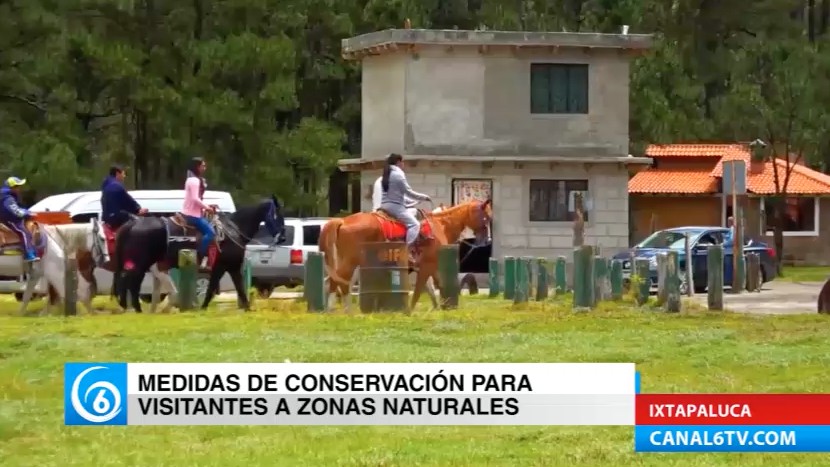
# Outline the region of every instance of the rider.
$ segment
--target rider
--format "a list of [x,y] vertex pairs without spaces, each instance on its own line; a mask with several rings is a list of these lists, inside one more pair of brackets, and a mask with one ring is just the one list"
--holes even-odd
[[117,231],[120,227],[130,219],[129,214],[138,215],[142,215],[147,213],[147,209],[140,206],[128,192],[123,184],[126,174],[124,168],[114,165],[110,168],[108,176],[104,180],[101,186],[102,192],[101,200],[102,206],[102,219],[113,231]]
[[24,253],[24,261],[31,262],[39,260],[34,247],[32,235],[25,227],[24,220],[34,218],[35,214],[24,208],[19,205],[19,190],[21,186],[25,185],[26,180],[12,176],[7,179],[0,190],[0,221],[7,227],[19,236],[23,245]]
[[[371,197],[372,197],[372,211],[376,211],[380,208],[382,201],[383,192],[382,185],[382,181],[383,177],[379,176],[376,180],[373,185]],[[413,200],[409,197],[405,195],[405,204],[411,214],[412,212],[414,216],[417,211],[412,211],[419,201]]]
[[410,262],[414,262],[413,246],[419,234],[420,225],[415,217],[407,208],[407,197],[421,201],[430,201],[430,196],[414,191],[409,185],[403,170],[404,163],[401,155],[392,152],[387,158],[387,163],[384,169],[381,183],[383,191],[381,208],[406,226],[406,242],[409,248],[410,256]]
[[189,225],[195,227],[202,235],[202,240],[199,247],[200,267],[205,268],[207,265],[207,252],[210,244],[213,240],[215,236],[214,229],[207,220],[202,215],[203,210],[208,212],[215,213],[216,208],[205,204],[202,199],[206,188],[206,183],[203,177],[206,166],[205,161],[199,157],[194,157],[191,161],[184,188],[185,192],[182,214]]

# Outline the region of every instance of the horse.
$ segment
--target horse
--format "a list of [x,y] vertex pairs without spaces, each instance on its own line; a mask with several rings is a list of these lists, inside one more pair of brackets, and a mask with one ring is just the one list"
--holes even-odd
[[[346,217],[334,219],[326,225],[320,237],[320,250],[324,255],[326,271],[329,277],[329,304],[333,304],[335,298],[344,298],[347,310],[355,270],[360,264],[362,251],[357,245],[368,242],[401,241],[405,235],[405,226],[382,211],[368,213],[356,213]],[[413,268],[417,273],[410,309],[414,309],[429,277],[431,278],[440,291],[441,285],[437,274],[438,252],[439,247],[457,239],[466,227],[474,231],[477,245],[486,242],[489,232],[489,225],[493,216],[491,200],[482,201],[470,201],[432,213],[421,212],[421,228],[417,242],[421,253],[418,268]]]
[[[167,293],[172,302],[178,303],[178,292],[168,270],[177,264],[179,251],[183,249],[194,249],[202,237],[196,229],[187,225],[179,214],[169,217],[143,217],[130,220],[120,228],[115,236],[115,248],[113,260],[113,281],[112,296],[117,296],[122,309],[127,310],[127,292],[132,296],[132,305],[136,312],[141,312],[139,297],[140,289],[144,276],[149,270],[161,283],[163,291]],[[211,263],[208,287],[201,309],[205,310],[218,290],[220,280],[227,271],[233,281],[239,301],[245,311],[251,309],[241,272],[247,244],[252,240],[262,222],[274,239],[274,244],[285,242],[285,232],[284,218],[279,201],[273,195],[254,205],[242,207],[232,214],[221,213],[215,218],[214,227],[217,232],[217,242],[208,258]],[[170,301],[164,311],[170,308]]]
[[94,292],[94,278],[92,269],[85,263],[84,254],[92,249],[95,241],[91,224],[61,224],[57,225],[41,224],[38,228],[44,240],[43,254],[40,262],[34,266],[38,271],[37,278],[29,281],[21,299],[21,314],[25,313],[27,307],[33,295],[36,284],[41,277],[45,282],[47,297],[47,304],[42,313],[49,314],[51,306],[56,304],[60,300],[66,300],[65,282],[66,268],[65,258],[70,255],[75,255],[78,263],[78,278],[77,299],[82,303],[89,313],[95,313],[91,303]]
[[[327,240],[328,236],[337,225],[342,222],[341,218],[335,218],[323,225],[319,240],[319,245],[323,245]],[[434,283],[432,277],[428,277],[425,286],[425,290],[434,308],[438,308],[439,304]],[[353,274],[352,279],[350,283],[349,292],[345,292],[343,287],[340,289],[342,298],[346,300],[345,306],[348,311],[350,304],[350,299],[346,298],[353,287],[359,280],[359,265]],[[324,260],[328,268],[333,268],[333,255],[324,255]],[[414,206],[407,209],[416,217],[420,214]],[[431,211],[434,213],[445,209],[443,203]],[[329,300],[327,308],[330,309],[334,306],[334,300]],[[411,267],[408,271],[409,276],[415,272]],[[330,279],[326,278],[325,282],[328,283]],[[370,198],[372,193],[370,190],[369,194]]]

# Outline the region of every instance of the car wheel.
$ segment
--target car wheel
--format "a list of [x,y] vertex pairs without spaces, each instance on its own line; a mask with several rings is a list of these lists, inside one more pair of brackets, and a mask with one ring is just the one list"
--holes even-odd
[[472,274],[467,274],[461,279],[460,284],[460,290],[462,290],[466,287],[468,290],[470,295],[474,295],[478,294],[478,287],[475,276]]
[[274,290],[274,286],[258,286],[257,289],[258,296],[261,298],[266,299],[270,297]]

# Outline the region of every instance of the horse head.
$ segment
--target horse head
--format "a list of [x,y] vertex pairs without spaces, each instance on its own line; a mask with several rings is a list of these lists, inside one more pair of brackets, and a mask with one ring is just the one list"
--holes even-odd
[[276,244],[284,243],[286,239],[285,234],[285,222],[281,206],[276,195],[272,194],[270,198],[266,200],[267,209],[263,221],[269,234],[274,237]]
[[471,206],[468,212],[468,216],[466,220],[466,227],[470,228],[475,233],[475,246],[480,246],[485,244],[489,239],[489,231],[493,216],[492,205],[491,199],[484,201],[475,200],[470,202]]

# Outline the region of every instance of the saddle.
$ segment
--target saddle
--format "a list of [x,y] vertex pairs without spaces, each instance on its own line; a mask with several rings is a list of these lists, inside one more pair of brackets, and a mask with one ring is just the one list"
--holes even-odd
[[[406,228],[404,224],[385,211],[381,208],[374,212],[380,222],[384,237],[388,241],[404,241],[406,234]],[[419,235],[418,240],[428,239],[433,238],[432,226],[427,220],[426,216],[423,210],[417,209],[416,218],[420,223]]]
[[[4,224],[0,223],[0,254],[7,255],[18,255],[22,254],[23,246],[23,242],[19,235]],[[38,223],[34,221],[29,220],[24,222],[24,226],[32,235],[34,245],[40,245],[41,241],[41,232]],[[38,248],[38,256],[42,256],[42,251]]]
[[[175,244],[178,250],[186,248],[190,248],[197,249],[197,245],[201,242],[202,235],[197,228],[189,225],[183,215],[179,211],[172,216],[167,217],[166,222],[168,238],[167,240],[169,249],[171,244]],[[210,214],[206,216],[208,221],[213,227],[216,232],[215,240],[209,245],[208,252],[208,268],[212,269],[214,263],[218,255],[218,242],[222,239],[221,231],[218,227],[217,222],[217,217]]]

